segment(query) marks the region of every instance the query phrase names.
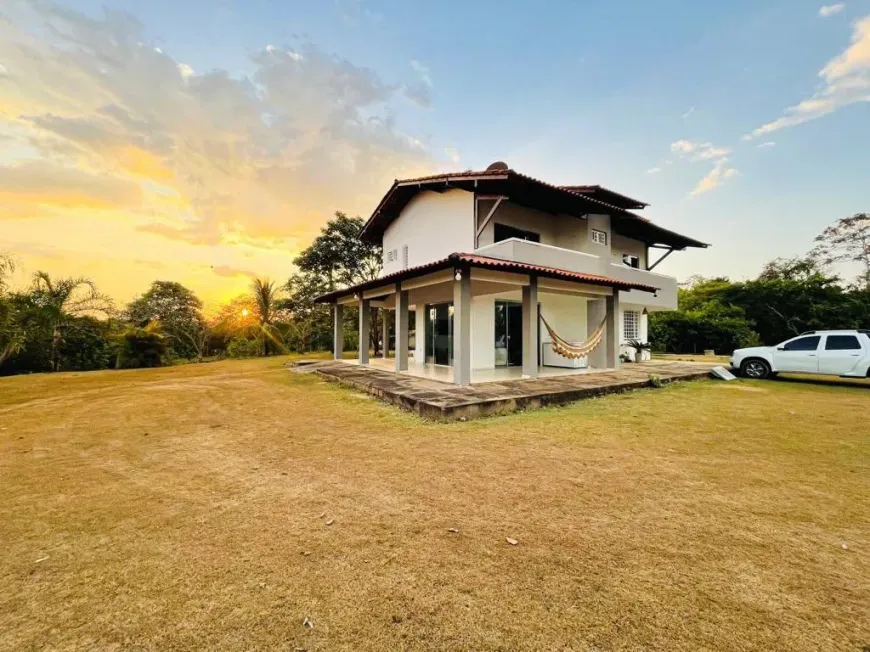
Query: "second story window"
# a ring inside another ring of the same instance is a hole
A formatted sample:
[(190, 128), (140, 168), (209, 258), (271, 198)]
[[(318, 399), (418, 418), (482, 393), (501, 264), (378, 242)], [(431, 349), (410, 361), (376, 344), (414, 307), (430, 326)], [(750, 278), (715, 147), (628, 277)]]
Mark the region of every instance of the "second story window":
[(598, 244), (603, 245), (607, 245), (607, 232), (595, 229), (591, 229), (591, 236), (592, 242)]
[(503, 224), (494, 223), (494, 242), (500, 242), (511, 238), (515, 238), (540, 243), (540, 234), (535, 232), (521, 229)]
[(398, 260), (398, 253), (397, 249), (393, 249), (385, 252), (385, 258), (387, 263), (394, 262)]
[(639, 257), (634, 255), (626, 254), (622, 254), (622, 261), (624, 265), (637, 269), (639, 269)]

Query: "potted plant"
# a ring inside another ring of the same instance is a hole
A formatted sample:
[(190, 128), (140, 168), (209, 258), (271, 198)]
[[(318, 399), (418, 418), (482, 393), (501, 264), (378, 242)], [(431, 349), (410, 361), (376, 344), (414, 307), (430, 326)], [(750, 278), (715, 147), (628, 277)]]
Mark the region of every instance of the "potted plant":
[(652, 349), (650, 343), (641, 341), (636, 339), (628, 340), (628, 347), (635, 349), (635, 362), (639, 363), (643, 361), (644, 357), (644, 351)]

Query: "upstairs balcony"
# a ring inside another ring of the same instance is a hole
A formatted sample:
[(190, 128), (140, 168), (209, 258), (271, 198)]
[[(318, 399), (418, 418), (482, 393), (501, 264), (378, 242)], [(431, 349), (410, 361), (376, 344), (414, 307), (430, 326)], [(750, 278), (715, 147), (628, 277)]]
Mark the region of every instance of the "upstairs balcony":
[(637, 304), (645, 306), (651, 311), (662, 310), (675, 310), (677, 306), (677, 282), (675, 278), (643, 270), (632, 268), (606, 257), (597, 256), (573, 250), (533, 242), (516, 238), (512, 238), (479, 248), (474, 252), (486, 256), (530, 264), (557, 268), (576, 272), (594, 274), (636, 283), (649, 285), (659, 288), (655, 296), (650, 293), (635, 290), (620, 293), (620, 302), (627, 304)]

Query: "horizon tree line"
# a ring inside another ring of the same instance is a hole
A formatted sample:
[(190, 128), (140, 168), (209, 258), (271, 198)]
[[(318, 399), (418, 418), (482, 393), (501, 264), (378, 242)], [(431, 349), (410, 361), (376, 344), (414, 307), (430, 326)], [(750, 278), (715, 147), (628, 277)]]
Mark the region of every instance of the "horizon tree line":
[[(249, 357), (330, 349), (332, 340), (332, 316), (329, 307), (313, 301), (318, 295), (375, 278), (381, 273), (382, 248), (358, 240), (364, 221), (338, 211), (312, 243), (293, 260), (296, 271), (283, 283), (267, 278), (254, 278), (248, 292), (222, 305), (212, 319), (203, 315), (203, 303), (192, 290), (175, 281), (155, 280), (143, 294), (119, 308), (86, 277), (55, 277), (37, 270), (26, 287), (14, 290), (9, 283), (16, 266), (10, 252), (0, 252), (0, 375), (48, 371), (146, 367), (189, 361), (201, 362), (208, 357)], [(772, 344), (809, 329), (870, 327), (870, 215), (862, 213), (838, 220), (815, 239), (815, 247), (802, 258), (774, 260), (766, 264), (756, 279), (735, 283), (726, 278), (694, 277), (680, 288), (678, 310), (650, 316), (650, 341), (657, 350), (684, 353), (712, 348), (720, 351), (761, 342)], [(355, 310), (345, 311), (345, 344), (348, 349), (358, 348)], [(859, 266), (858, 276), (849, 284), (829, 270), (832, 264), (847, 262)], [(373, 307), (370, 347), (378, 354), (381, 311)]]

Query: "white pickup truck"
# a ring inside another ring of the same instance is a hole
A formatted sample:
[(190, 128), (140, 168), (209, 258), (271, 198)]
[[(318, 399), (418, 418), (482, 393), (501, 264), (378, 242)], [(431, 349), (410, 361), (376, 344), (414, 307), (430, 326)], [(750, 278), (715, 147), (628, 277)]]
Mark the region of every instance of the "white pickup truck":
[(763, 379), (781, 372), (832, 375), (856, 378), (870, 377), (870, 330), (833, 330), (807, 332), (773, 347), (754, 347), (735, 350), (731, 359), (731, 365), (747, 378)]

